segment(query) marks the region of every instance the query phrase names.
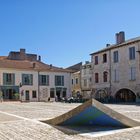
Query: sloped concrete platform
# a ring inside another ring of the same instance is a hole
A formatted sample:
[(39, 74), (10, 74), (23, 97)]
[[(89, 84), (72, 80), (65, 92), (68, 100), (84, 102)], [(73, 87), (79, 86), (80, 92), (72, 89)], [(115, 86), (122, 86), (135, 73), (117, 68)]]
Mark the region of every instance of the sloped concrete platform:
[(104, 126), (121, 127), (131, 127), (140, 126), (140, 122), (131, 119), (126, 116), (123, 115), (115, 111), (99, 102), (94, 99), (92, 99), (75, 108), (70, 111), (59, 116), (48, 120), (43, 121), (41, 121), (52, 125), (56, 125), (65, 126), (70, 125), (87, 126)]

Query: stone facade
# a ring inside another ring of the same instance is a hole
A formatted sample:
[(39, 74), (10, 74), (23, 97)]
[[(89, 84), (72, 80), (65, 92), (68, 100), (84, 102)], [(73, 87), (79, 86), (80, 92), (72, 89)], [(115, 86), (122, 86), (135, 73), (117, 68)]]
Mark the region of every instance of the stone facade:
[(91, 63), (88, 61), (87, 60), (83, 66), (82, 64), (81, 73), (81, 91), (84, 98), (91, 98), (92, 94), (91, 96), (92, 87), (91, 89), (92, 77), (92, 70)]
[[(99, 51), (91, 54), (92, 72), (92, 92), (94, 93), (94, 97), (99, 99), (109, 99), (110, 97), (116, 99), (123, 101), (134, 101), (139, 102), (140, 100), (140, 37), (125, 41), (123, 35), (123, 39), (118, 38), (122, 41), (115, 41), (119, 43), (117, 44), (108, 46), (108, 44), (106, 48)], [(97, 61), (99, 62), (94, 62)]]
[(78, 96), (76, 95), (81, 94), (81, 73), (82, 72), (78, 71), (71, 74), (71, 89), (73, 97), (74, 96)]

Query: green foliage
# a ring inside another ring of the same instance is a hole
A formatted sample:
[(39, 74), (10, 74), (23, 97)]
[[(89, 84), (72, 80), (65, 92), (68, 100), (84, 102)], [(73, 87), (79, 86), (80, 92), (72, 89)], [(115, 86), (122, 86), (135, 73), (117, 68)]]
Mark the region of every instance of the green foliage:
[(1, 90), (0, 93), (0, 99), (3, 95), (3, 94)]
[(14, 95), (15, 99), (19, 99), (19, 93), (15, 93)]

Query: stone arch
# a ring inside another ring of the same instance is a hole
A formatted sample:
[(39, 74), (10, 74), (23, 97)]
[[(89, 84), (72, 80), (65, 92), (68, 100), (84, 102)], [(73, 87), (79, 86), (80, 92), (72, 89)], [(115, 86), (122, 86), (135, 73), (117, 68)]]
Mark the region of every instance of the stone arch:
[(96, 91), (95, 95), (95, 99), (99, 100), (100, 101), (105, 101), (108, 97), (108, 91), (107, 93), (106, 89), (100, 89)]
[(116, 100), (119, 102), (136, 102), (136, 95), (132, 90), (125, 88), (121, 88), (123, 89), (118, 90), (115, 95)]

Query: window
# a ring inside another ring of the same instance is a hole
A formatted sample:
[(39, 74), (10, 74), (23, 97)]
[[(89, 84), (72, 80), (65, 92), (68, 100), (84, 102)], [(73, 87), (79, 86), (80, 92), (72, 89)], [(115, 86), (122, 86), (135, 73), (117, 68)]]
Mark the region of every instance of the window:
[(114, 82), (119, 82), (119, 70), (115, 69), (114, 72)]
[(54, 98), (55, 96), (54, 88), (51, 88), (50, 91), (50, 98)]
[(87, 79), (84, 79), (84, 87), (87, 87)]
[(103, 81), (106, 82), (107, 82), (107, 80), (108, 72), (104, 71), (106, 72), (103, 72)]
[(74, 84), (74, 80), (72, 78), (72, 86)]
[(114, 63), (117, 63), (118, 61), (118, 51), (114, 51), (113, 56), (114, 54)]
[(63, 92), (62, 97), (64, 97), (65, 99), (66, 95), (66, 90), (68, 89), (64, 88), (62, 94)]
[(129, 58), (130, 60), (134, 60), (135, 58), (135, 47), (131, 47), (130, 49), (129, 47)]
[(98, 56), (95, 56), (95, 65), (99, 64), (98, 63)]
[(31, 74), (22, 74), (22, 85), (33, 85), (33, 75)]
[(130, 77), (130, 80), (136, 80), (136, 67), (131, 67), (129, 71), (130, 71), (130, 75), (129, 73)]
[(3, 84), (6, 85), (15, 85), (15, 74), (11, 73), (3, 73)]
[(36, 91), (32, 91), (32, 98), (36, 98), (37, 96)]
[(83, 69), (83, 72), (85, 76), (86, 74), (86, 69)]
[(56, 74), (55, 79), (55, 86), (64, 86), (64, 76), (57, 76)]
[(76, 84), (80, 83), (79, 82), (77, 77), (76, 80)]
[(90, 78), (89, 81), (92, 82), (92, 78)]
[(107, 61), (107, 54), (105, 54), (107, 53), (103, 54), (103, 63), (106, 63)]
[(49, 86), (49, 75), (39, 75), (39, 84), (41, 85), (45, 85)]
[(99, 74), (97, 73), (95, 73), (95, 83), (98, 83), (99, 81)]

